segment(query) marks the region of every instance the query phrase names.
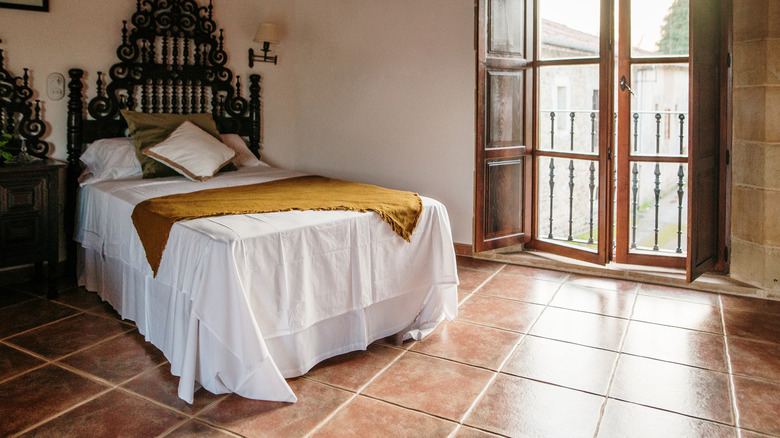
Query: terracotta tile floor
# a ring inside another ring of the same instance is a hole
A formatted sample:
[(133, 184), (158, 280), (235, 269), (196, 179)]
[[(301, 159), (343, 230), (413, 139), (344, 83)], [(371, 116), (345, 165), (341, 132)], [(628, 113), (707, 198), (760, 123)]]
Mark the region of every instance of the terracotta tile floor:
[(42, 284), (29, 283), (0, 287), (0, 436), (296, 436), (465, 437), (516, 436), (559, 437), (780, 437), (780, 303), (617, 280), (613, 280), (463, 258), (459, 259), (461, 314), (456, 321), (442, 323), (433, 334), (421, 341), (397, 345), (382, 339), (365, 350), (346, 354), (322, 363), (302, 377), (288, 380), (300, 401), (294, 404), (265, 402), (199, 391), (190, 406), (176, 397), (177, 382), (162, 354), (144, 340), (131, 322), (124, 321), (95, 295), (62, 281), (59, 300), (42, 300)]

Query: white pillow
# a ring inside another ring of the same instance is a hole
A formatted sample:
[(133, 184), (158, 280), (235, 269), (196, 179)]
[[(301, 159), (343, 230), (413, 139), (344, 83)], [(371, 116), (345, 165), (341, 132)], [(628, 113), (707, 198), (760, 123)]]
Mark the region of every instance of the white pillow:
[(266, 165), (256, 157), (249, 149), (243, 138), (236, 134), (229, 133), (231, 134), (220, 134), (223, 143), (237, 152), (236, 155), (232, 162), (238, 168), (250, 166)]
[(143, 150), (142, 153), (164, 164), (193, 181), (204, 181), (211, 178), (220, 169), (232, 161), (235, 156), (236, 152), (191, 122), (185, 121), (163, 141), (154, 146)]
[(80, 158), (85, 168), (78, 180), (81, 186), (107, 180), (133, 178), (140, 177), (142, 173), (141, 167), (136, 157), (132, 137), (127, 137), (100, 139), (90, 144)]

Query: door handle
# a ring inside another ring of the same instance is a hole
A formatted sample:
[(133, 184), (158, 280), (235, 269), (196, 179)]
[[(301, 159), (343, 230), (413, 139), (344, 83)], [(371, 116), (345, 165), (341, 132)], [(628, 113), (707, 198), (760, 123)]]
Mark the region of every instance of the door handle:
[(627, 83), (625, 75), (622, 75), (620, 81), (620, 87), (621, 91), (629, 90), (630, 94), (636, 96), (635, 94)]

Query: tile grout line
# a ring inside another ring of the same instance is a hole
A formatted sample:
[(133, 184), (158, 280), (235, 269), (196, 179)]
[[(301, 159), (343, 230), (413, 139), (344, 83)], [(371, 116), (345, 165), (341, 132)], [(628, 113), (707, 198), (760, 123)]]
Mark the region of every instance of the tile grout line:
[(40, 328), (47, 327), (56, 323), (64, 321), (86, 313), (86, 311), (80, 309), (76, 309), (69, 306), (64, 306), (73, 309), (78, 311), (73, 314), (64, 316), (56, 319), (24, 330), (7, 336), (0, 339), (0, 341), (6, 341), (11, 338), (31, 332)]
[(125, 394), (126, 396), (138, 398), (146, 402), (183, 416), (184, 420), (170, 427), (158, 435), (158, 437), (164, 436), (169, 434), (181, 426), (188, 421), (192, 420), (195, 416), (183, 413), (170, 406), (167, 406), (162, 403), (152, 399), (144, 395), (136, 393), (126, 388), (123, 388), (121, 385), (135, 379), (137, 377), (149, 371), (165, 364), (163, 363), (139, 374), (116, 386), (113, 390), (119, 391)]
[(491, 280), (508, 265), (504, 264), (498, 269), (490, 275), (476, 287), (470, 292), (468, 294), (462, 301), (458, 303), (458, 307), (459, 307), (466, 302), (479, 290), (487, 283)]
[[(308, 438), (313, 435), (333, 418), (339, 412), (356, 398), (362, 394), (363, 390), (367, 387), (390, 367), (397, 362), (413, 348), (413, 345), (408, 348), (402, 349), (402, 353), (398, 356), (363, 385), (347, 400), (338, 407), (319, 423), (310, 431), (304, 436)], [(482, 287), (506, 267), (506, 264), (502, 264), (502, 266), (490, 275), (483, 281), (461, 301), (457, 303), (458, 308), (467, 301)], [(431, 415), (427, 412), (419, 411), (384, 400), (368, 396), (365, 396), (375, 400), (427, 415)], [(456, 433), (460, 428), (465, 415), (459, 422), (455, 422), (457, 427), (452, 432)], [(484, 392), (493, 380), (493, 376), (482, 391)], [(448, 421), (452, 420), (432, 415), (436, 418), (441, 418)], [(417, 353), (430, 357), (435, 357), (422, 353)], [(466, 413), (466, 416), (473, 406), (473, 402), (472, 405)], [(511, 352), (507, 357), (504, 362), (511, 356)], [(492, 370), (487, 370), (494, 373), (494, 377), (496, 372)], [(460, 363), (456, 361), (449, 361), (451, 362)], [(435, 358), (446, 360), (445, 358)], [(324, 383), (313, 379), (319, 383)]]
[(115, 387), (108, 387), (92, 396), (78, 402), (73, 405), (61, 410), (50, 416), (10, 436), (17, 437), (34, 430), (39, 427), (62, 416), (67, 413), (74, 410), (83, 405), (102, 396), (115, 389)]
[(189, 421), (196, 420), (213, 427), (237, 436), (235, 433), (218, 425), (213, 424), (205, 420), (198, 418), (196, 414), (203, 412), (215, 404), (223, 400), (225, 397), (215, 400), (197, 412), (192, 414), (188, 414), (172, 406), (167, 405), (163, 402), (161, 402), (122, 386), (123, 385), (139, 377), (163, 366), (169, 362), (166, 361), (139, 374), (118, 385), (114, 390), (120, 391), (129, 396), (138, 398), (146, 402), (185, 417), (183, 421), (175, 424), (157, 436), (161, 437), (169, 435)]
[[(329, 422), (339, 412), (361, 394), (363, 390), (381, 375), (390, 367), (401, 359), (410, 349), (400, 349), (401, 353), (364, 384), (355, 391), (345, 402), (340, 405), (306, 434), (303, 436), (306, 438), (310, 437)], [(319, 382), (318, 380), (306, 378), (304, 374), (304, 378), (323, 384), (325, 382)], [(343, 388), (339, 388), (339, 389), (343, 390)]]
[[(123, 335), (133, 330), (133, 328), (120, 333), (108, 337), (53, 359), (36, 352), (9, 342), (9, 339), (17, 335), (15, 335), (0, 341), (0, 345), (4, 345), (8, 347), (33, 357), (44, 362), (20, 373), (14, 375), (0, 381), (0, 385), (26, 374), (49, 365), (58, 366), (67, 370), (72, 371), (84, 377), (88, 377), (95, 380), (93, 375), (77, 369), (61, 362), (61, 360), (77, 354), (98, 345)], [(77, 314), (57, 321), (60, 321), (77, 316)], [(41, 327), (51, 324), (51, 323), (40, 326)]]
[(15, 379), (23, 376), (26, 374), (33, 372), (50, 365), (53, 365), (53, 362), (46, 361), (46, 362), (39, 364), (20, 373), (13, 375), (9, 377), (4, 380), (0, 380), (0, 385), (3, 385)]
[[(107, 386), (105, 389), (58, 412), (51, 416), (44, 419), (13, 435), (18, 436), (31, 431), (63, 415), (112, 391), (116, 390), (121, 391), (128, 395), (140, 398), (145, 401), (174, 412), (185, 417), (185, 419), (170, 429), (165, 431), (162, 435), (168, 434), (185, 423), (190, 420), (195, 419), (195, 415), (186, 414), (172, 407), (122, 387), (120, 387), (126, 383), (154, 369), (156, 369), (168, 363), (167, 361), (157, 365), (117, 384), (104, 379), (66, 364), (56, 363), (57, 359), (41, 366), (49, 365), (58, 366), (70, 372), (98, 383)], [(212, 405), (210, 404), (199, 412), (201, 412)], [(212, 403), (212, 404), (222, 400), (221, 399)]]
[[(459, 429), (463, 426), (465, 421), (471, 414), (477, 405), (481, 400), (501, 373), (506, 364), (515, 353), (519, 347), (529, 335), (535, 325), (539, 320), (562, 286), (569, 278), (572, 275), (568, 274), (558, 286), (555, 293), (529, 326), (526, 333), (522, 333), (521, 337), (509, 353), (499, 365), (497, 370), (493, 372), (493, 375), (482, 390), (475, 399), (458, 422), (458, 427), (448, 436), (451, 438), (455, 436)], [(504, 264), (496, 273), (504, 269), (508, 265)]]
[(49, 365), (54, 364), (52, 360), (33, 352), (29, 352), (29, 351), (23, 348), (7, 342), (3, 339), (0, 344), (13, 349), (22, 353), (27, 354), (35, 358), (35, 359), (43, 361), (43, 363), (34, 366), (28, 369), (16, 374), (10, 376), (4, 379), (0, 379), (0, 385), (4, 384), (14, 379), (24, 375), (28, 373), (39, 369)]
[[(47, 300), (44, 298), (33, 295), (34, 299), (41, 299), (77, 311), (73, 314), (64, 316), (19, 332), (18, 333), (14, 333), (0, 339), (0, 341), (6, 341), (14, 337), (32, 332), (32, 331), (50, 326), (56, 323), (62, 322), (76, 317), (81, 315), (85, 315), (99, 317), (106, 319), (115, 320), (112, 317), (93, 313), (91, 311), (99, 306), (99, 305), (94, 306), (87, 309), (83, 309), (69, 304), (63, 303), (56, 299), (54, 300)], [(119, 322), (126, 325), (131, 325), (137, 329), (137, 325), (133, 322), (128, 323), (123, 319), (118, 319)], [(15, 304), (11, 306), (7, 306), (2, 309), (4, 309), (33, 300), (27, 300), (20, 303)]]
[[(643, 321), (631, 319), (631, 322), (635, 322), (662, 325), (668, 327), (673, 327), (712, 335), (722, 337), (724, 344), (728, 368), (726, 372), (710, 369), (702, 366), (692, 365), (628, 353), (623, 352), (624, 340), (621, 343), (621, 347), (620, 356), (627, 356), (643, 358), (654, 361), (669, 363), (711, 372), (719, 374), (729, 374), (730, 392), (730, 396), (735, 413), (735, 424), (733, 425), (716, 420), (700, 417), (690, 414), (679, 412), (669, 409), (620, 398), (612, 398), (627, 403), (628, 403), (678, 415), (714, 424), (719, 424), (736, 429), (739, 438), (741, 437), (741, 430), (737, 427), (736, 423), (738, 416), (736, 405), (736, 397), (731, 395), (734, 393), (733, 379), (733, 375), (731, 371), (731, 360), (729, 355), (725, 333), (725, 322), (723, 314), (723, 308), (720, 300), (721, 294), (718, 294), (718, 307), (721, 318), (722, 332), (720, 335), (711, 332), (689, 329), (677, 326), (670, 326), (663, 324), (651, 323)], [(611, 390), (612, 381), (610, 381), (610, 388)], [(711, 305), (713, 308), (717, 305)], [(611, 380), (615, 379), (613, 375)], [(627, 329), (625, 334), (627, 337)]]
[(456, 429), (460, 425), (457, 421), (440, 415), (427, 412), (418, 408), (414, 408), (402, 405), (402, 404), (388, 400), (383, 399), (376, 396), (369, 395), (365, 394), (361, 394), (363, 397), (380, 402), (386, 404), (397, 407), (404, 410), (413, 412), (429, 417), (441, 420), (456, 425)]
[[(17, 350), (34, 357), (40, 360), (44, 360), (48, 364), (58, 365), (63, 365), (62, 360), (83, 352), (89, 349), (126, 334), (136, 329), (134, 326), (122, 332), (112, 335), (88, 345), (82, 347), (53, 359), (47, 357), (41, 354), (9, 342), (8, 340), (0, 341), (0, 343), (10, 346)], [(30, 370), (16, 375), (17, 377), (30, 371)], [(7, 379), (1, 382), (3, 383), (11, 379)]]
[(631, 325), (634, 312), (638, 301), (639, 291), (642, 283), (639, 283), (634, 292), (634, 301), (631, 307), (631, 312), (629, 313), (628, 320), (626, 327), (621, 337), (616, 359), (611, 371), (608, 385), (604, 395), (604, 400), (599, 411), (599, 415), (595, 431), (593, 437), (597, 438), (601, 427), (601, 424), (608, 400), (610, 399), (610, 395), (615, 378), (618, 365), (623, 354), (623, 350), (628, 331)]
[[(118, 390), (130, 396), (139, 398), (154, 405), (176, 413), (186, 418), (163, 432), (160, 436), (168, 435), (188, 421), (197, 420), (234, 435), (233, 432), (212, 424), (197, 417), (198, 415), (225, 398), (219, 398), (193, 414), (188, 414), (177, 409), (121, 386), (140, 376), (167, 364), (167, 360), (121, 382), (116, 384), (87, 372), (71, 366), (60, 361), (138, 329), (136, 323), (118, 319), (117, 321), (127, 328), (121, 332), (75, 350), (59, 357), (52, 359), (12, 343), (8, 340), (18, 336), (82, 315), (86, 315), (111, 320), (116, 319), (109, 316), (97, 314), (90, 312), (101, 305), (97, 305), (84, 309), (54, 299), (57, 304), (74, 309), (77, 313), (42, 324), (29, 329), (9, 336), (0, 341), (0, 345), (4, 345), (43, 361), (43, 363), (1, 381), (2, 384), (28, 373), (50, 365), (59, 367), (80, 376), (107, 386), (106, 389), (73, 405), (66, 408), (15, 434), (17, 436), (35, 429), (73, 410), (114, 390)], [(37, 296), (31, 295), (35, 298), (42, 298)]]
[(722, 332), (724, 347), (724, 351), (726, 358), (729, 381), (729, 385), (731, 402), (734, 415), (734, 426), (737, 432), (737, 438), (742, 438), (742, 432), (740, 426), (740, 417), (737, 402), (736, 390), (732, 365), (732, 361), (729, 349), (728, 337), (726, 332), (725, 311), (722, 301), (722, 297), (719, 293), (718, 299), (722, 328)]

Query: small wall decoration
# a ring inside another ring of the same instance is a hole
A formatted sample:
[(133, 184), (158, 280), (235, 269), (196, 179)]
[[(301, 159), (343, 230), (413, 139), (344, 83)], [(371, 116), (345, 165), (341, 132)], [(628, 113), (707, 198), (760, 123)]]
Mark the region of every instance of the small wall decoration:
[(0, 2), (0, 7), (4, 8), (8, 8), (30, 10), (48, 12), (49, 8), (49, 0), (4, 0)]

